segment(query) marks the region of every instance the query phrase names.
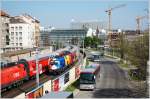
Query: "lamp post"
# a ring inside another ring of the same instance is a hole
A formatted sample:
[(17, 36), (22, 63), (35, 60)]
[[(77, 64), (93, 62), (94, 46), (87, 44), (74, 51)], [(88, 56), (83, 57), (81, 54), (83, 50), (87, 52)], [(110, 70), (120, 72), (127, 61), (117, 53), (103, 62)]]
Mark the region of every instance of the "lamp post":
[(67, 45), (70, 46), (70, 40), (68, 38), (67, 43)]
[[(34, 43), (36, 47), (36, 53), (35, 51), (36, 57), (36, 79), (37, 87), (39, 87), (39, 67), (38, 64), (39, 66), (38, 61), (38, 57), (39, 51), (38, 50), (38, 46), (36, 42), (36, 38), (35, 36), (34, 38)], [(36, 33), (36, 20), (34, 16), (34, 37), (35, 35)]]
[(83, 39), (83, 53), (84, 51), (84, 37)]
[(38, 55), (39, 51), (38, 53), (38, 48), (36, 48), (36, 77), (37, 87), (39, 87), (39, 73), (38, 60)]

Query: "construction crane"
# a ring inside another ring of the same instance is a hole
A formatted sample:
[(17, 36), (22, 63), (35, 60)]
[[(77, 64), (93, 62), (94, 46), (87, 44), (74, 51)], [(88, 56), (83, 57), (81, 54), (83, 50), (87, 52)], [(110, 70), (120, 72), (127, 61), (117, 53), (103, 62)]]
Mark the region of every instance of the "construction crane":
[(138, 16), (136, 17), (137, 27), (137, 33), (140, 34), (140, 21), (143, 19), (149, 17), (147, 16)]
[(126, 4), (121, 4), (123, 5), (119, 5), (112, 8), (110, 8), (104, 12), (107, 12), (109, 17), (109, 24), (108, 31), (111, 32), (112, 25), (111, 24), (112, 19), (111, 18), (112, 14), (112, 10), (126, 6)]

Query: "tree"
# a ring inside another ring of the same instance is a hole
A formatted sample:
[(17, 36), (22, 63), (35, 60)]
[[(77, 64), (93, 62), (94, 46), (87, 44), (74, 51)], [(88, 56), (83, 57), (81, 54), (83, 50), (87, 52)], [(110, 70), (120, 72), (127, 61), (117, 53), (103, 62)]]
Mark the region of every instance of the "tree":
[(131, 63), (132, 64), (134, 65), (139, 69), (138, 76), (140, 79), (146, 79), (147, 70), (146, 72), (147, 66), (147, 62), (149, 58), (149, 35), (148, 33), (144, 33), (144, 35), (139, 37), (135, 40), (129, 45), (128, 54), (128, 58)]
[(85, 37), (84, 42), (84, 46), (87, 47), (93, 47), (98, 48), (96, 47), (102, 43), (102, 42), (98, 37), (94, 36), (92, 37)]
[(92, 37), (85, 37), (84, 42), (84, 46), (86, 47), (90, 47), (91, 45)]
[(120, 56), (121, 59), (124, 59), (125, 58), (125, 54), (127, 51), (128, 50), (127, 47), (128, 42), (127, 41), (125, 38), (125, 34), (124, 33), (120, 33), (118, 36), (118, 45)]
[(91, 42), (91, 46), (97, 48), (98, 45), (100, 40), (99, 39), (98, 37), (94, 36), (93, 37)]

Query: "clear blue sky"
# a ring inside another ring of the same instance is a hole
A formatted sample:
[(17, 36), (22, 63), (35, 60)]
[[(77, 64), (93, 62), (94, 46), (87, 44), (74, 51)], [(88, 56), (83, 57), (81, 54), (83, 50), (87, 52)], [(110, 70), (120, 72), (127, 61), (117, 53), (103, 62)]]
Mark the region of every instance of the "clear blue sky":
[[(5, 11), (9, 14), (13, 16), (19, 15), (23, 13), (27, 13), (35, 17), (40, 20), (41, 26), (47, 27), (49, 26), (53, 26), (57, 28), (69, 28), (71, 19), (75, 19), (77, 21), (94, 20), (98, 19), (96, 20), (108, 21), (108, 16), (105, 11), (107, 9), (110, 7), (114, 7), (114, 6), (122, 4), (126, 4), (126, 6), (121, 8), (115, 9), (112, 13), (112, 22), (113, 28), (136, 29), (136, 24), (135, 17), (138, 15), (144, 15), (148, 14), (144, 10), (146, 7), (148, 10), (148, 0), (107, 0), (107, 3), (106, 0), (4, 0), (2, 1), (1, 2), (1, 9)], [(142, 22), (143, 26), (141, 27), (143, 28), (147, 27), (148, 22), (147, 21), (149, 20), (144, 19)]]

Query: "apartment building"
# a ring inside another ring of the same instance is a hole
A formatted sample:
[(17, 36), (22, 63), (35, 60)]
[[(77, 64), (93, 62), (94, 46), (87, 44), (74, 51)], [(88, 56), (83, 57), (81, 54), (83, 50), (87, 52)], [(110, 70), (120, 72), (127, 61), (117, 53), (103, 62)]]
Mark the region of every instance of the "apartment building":
[(31, 29), (29, 24), (27, 23), (22, 19), (13, 17), (13, 18), (10, 19), (9, 29), (10, 31), (9, 30), (10, 36), (10, 47), (11, 51), (18, 50), (25, 48), (31, 48), (33, 47), (32, 36), (32, 29)]
[(32, 38), (33, 36), (32, 41), (34, 45), (34, 47), (38, 47), (40, 43), (40, 23), (36, 18), (31, 16), (28, 14), (23, 14), (19, 16), (21, 18), (30, 25), (33, 31), (31, 32), (33, 32), (32, 35), (33, 33)]
[(23, 15), (12, 17), (10, 19), (9, 29), (10, 31), (9, 30), (10, 38), (10, 46), (9, 46), (11, 50), (11, 51), (23, 49), (36, 47), (39, 46), (39, 40), (40, 34), (39, 25), (39, 21), (34, 18), (33, 19), (30, 15), (24, 14)]
[(7, 51), (7, 46), (9, 46), (9, 23), (10, 15), (9, 15), (5, 12), (1, 10), (0, 11), (0, 17), (1, 15), (0, 20), (1, 24), (0, 25), (0, 35), (1, 39), (0, 44), (0, 53)]

